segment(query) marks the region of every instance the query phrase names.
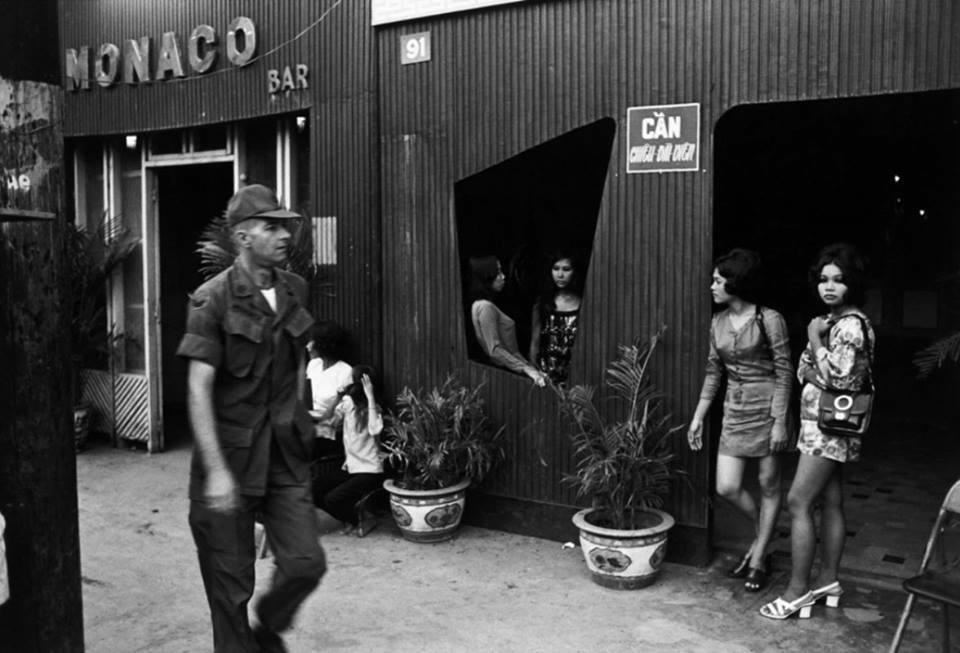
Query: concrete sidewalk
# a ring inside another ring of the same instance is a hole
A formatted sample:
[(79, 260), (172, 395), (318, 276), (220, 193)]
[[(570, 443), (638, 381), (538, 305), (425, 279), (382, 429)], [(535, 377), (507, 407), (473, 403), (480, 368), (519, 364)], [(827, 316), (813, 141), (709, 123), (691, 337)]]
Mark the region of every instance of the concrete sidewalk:
[[(305, 604), (287, 640), (291, 652), (338, 651), (444, 652), (466, 651), (581, 652), (609, 651), (734, 652), (789, 651), (887, 651), (906, 596), (892, 583), (877, 579), (843, 579), (846, 592), (839, 611), (817, 606), (810, 620), (771, 621), (758, 615), (759, 606), (777, 596), (786, 582), (780, 571), (767, 591), (756, 596), (743, 592), (741, 582), (724, 579), (720, 565), (705, 569), (668, 564), (654, 586), (631, 592), (604, 589), (591, 582), (579, 548), (563, 549), (558, 542), (466, 527), (450, 542), (424, 545), (403, 541), (388, 515), (381, 518), (379, 527), (365, 538), (330, 533), (322, 538), (331, 568), (320, 587)], [(78, 456), (79, 499), (86, 651), (94, 653), (194, 653), (213, 649), (209, 617), (187, 521), (186, 487), (189, 452), (185, 447), (154, 455), (96, 444)], [(920, 601), (912, 619), (902, 651), (939, 651), (940, 611)], [(268, 558), (257, 563), (258, 591), (266, 585), (273, 562)]]

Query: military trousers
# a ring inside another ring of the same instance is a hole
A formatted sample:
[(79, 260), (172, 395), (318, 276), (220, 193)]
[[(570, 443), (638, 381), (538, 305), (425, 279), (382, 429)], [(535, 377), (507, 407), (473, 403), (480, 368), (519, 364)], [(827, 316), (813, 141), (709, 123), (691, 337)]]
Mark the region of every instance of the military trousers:
[(263, 522), (269, 547), (274, 556), (275, 568), (269, 588), (256, 605), (256, 616), (263, 627), (277, 633), (289, 628), (300, 605), (316, 587), (326, 570), (325, 556), (319, 541), (319, 531), (309, 483), (297, 483), (290, 474), (278, 474), (271, 471), (265, 495), (261, 497), (242, 496), (240, 509), (228, 514), (213, 512), (202, 501), (191, 501), (189, 522), (197, 549), (201, 573), (211, 613), (215, 653), (255, 653), (260, 650), (253, 636), (248, 617), (248, 603), (254, 591), (256, 556), (254, 534), (256, 518)]

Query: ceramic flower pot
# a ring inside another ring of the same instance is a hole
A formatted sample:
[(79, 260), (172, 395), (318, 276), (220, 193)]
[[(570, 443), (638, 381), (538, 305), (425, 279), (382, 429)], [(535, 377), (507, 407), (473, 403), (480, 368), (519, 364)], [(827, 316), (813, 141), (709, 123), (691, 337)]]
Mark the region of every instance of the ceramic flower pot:
[(391, 512), (404, 538), (416, 542), (436, 542), (449, 539), (458, 528), (465, 504), (466, 490), (471, 481), (465, 480), (453, 486), (435, 490), (410, 490), (399, 487), (390, 479), (386, 479), (383, 485), (390, 495)]
[(592, 508), (579, 511), (572, 518), (574, 524), (580, 531), (580, 544), (588, 567), (595, 582), (605, 587), (616, 589), (638, 589), (652, 584), (658, 575), (666, 553), (668, 531), (674, 524), (674, 519), (667, 513), (654, 509), (642, 509), (646, 516), (645, 527), (634, 530), (617, 530), (594, 525), (591, 520), (596, 513)]

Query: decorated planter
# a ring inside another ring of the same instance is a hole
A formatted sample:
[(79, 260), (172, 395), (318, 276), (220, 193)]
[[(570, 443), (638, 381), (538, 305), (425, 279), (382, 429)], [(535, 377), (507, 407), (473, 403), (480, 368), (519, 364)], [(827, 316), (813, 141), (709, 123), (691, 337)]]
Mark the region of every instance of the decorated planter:
[(646, 516), (644, 528), (633, 530), (618, 530), (596, 526), (590, 522), (596, 511), (592, 508), (579, 511), (572, 518), (574, 524), (580, 531), (580, 542), (587, 565), (595, 582), (605, 587), (616, 589), (638, 589), (652, 584), (658, 575), (666, 553), (668, 531), (674, 524), (674, 519), (667, 513), (654, 509), (642, 509)]
[(410, 490), (399, 487), (390, 479), (386, 479), (383, 485), (390, 495), (391, 512), (404, 538), (416, 542), (436, 542), (450, 539), (459, 525), (465, 505), (466, 490), (470, 483), (469, 479), (452, 486), (435, 490)]

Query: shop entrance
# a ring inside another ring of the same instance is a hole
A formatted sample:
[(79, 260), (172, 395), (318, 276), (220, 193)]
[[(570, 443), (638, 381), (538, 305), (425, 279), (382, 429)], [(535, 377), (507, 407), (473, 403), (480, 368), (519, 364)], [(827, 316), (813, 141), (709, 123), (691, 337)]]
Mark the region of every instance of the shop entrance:
[[(877, 336), (875, 371), (878, 389), (876, 409), (860, 462), (844, 466), (847, 541), (843, 564), (847, 569), (900, 577), (914, 574), (940, 500), (957, 476), (955, 461), (960, 459), (960, 442), (953, 436), (960, 409), (955, 390), (960, 386), (960, 366), (950, 364), (922, 380), (911, 362), (917, 350), (960, 329), (960, 186), (955, 180), (960, 163), (960, 90), (861, 98), (737, 107), (723, 115), (716, 127), (715, 256), (740, 246), (761, 252), (769, 280), (766, 304), (782, 312), (789, 324), (794, 361), (806, 342), (805, 325), (821, 307), (807, 285), (807, 269), (820, 246), (839, 241), (853, 243), (868, 257), (871, 280), (866, 310), (874, 322)], [(716, 502), (714, 541), (721, 548), (740, 546), (749, 539), (749, 526), (720, 501)], [(783, 511), (774, 543), (774, 556), (789, 556), (789, 520)], [(790, 486), (797, 453), (785, 457), (784, 489)], [(719, 434), (718, 410), (712, 434)]]
[(186, 362), (175, 355), (185, 327), (188, 296), (203, 280), (199, 270), (200, 260), (196, 252), (198, 239), (213, 218), (222, 214), (233, 191), (233, 163), (209, 163), (157, 168), (155, 174), (158, 243), (159, 253), (158, 260), (160, 360), (163, 406), (163, 426), (165, 446), (170, 446), (190, 436), (186, 416)]

